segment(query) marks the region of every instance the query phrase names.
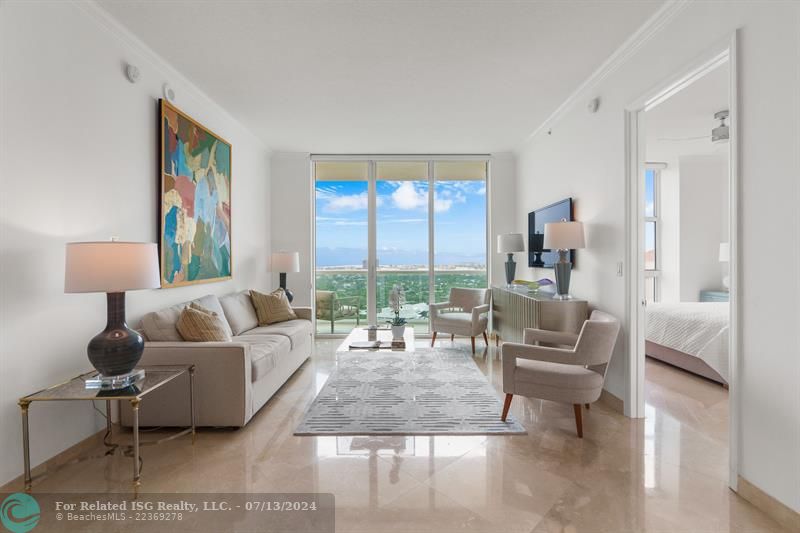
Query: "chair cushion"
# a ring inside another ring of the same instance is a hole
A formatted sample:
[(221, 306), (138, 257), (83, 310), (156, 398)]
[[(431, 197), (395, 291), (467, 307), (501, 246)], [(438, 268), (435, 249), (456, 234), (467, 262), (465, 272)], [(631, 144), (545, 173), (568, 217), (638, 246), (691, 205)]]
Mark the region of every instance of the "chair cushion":
[(222, 320), (229, 337), (232, 333), (222, 307), (217, 297), (213, 295), (207, 295), (189, 302), (180, 304), (147, 314), (142, 317), (141, 325), (150, 341), (167, 341), (178, 342), (183, 341), (183, 338), (177, 329), (177, 323), (181, 313), (185, 307), (191, 303), (196, 303), (212, 312), (216, 313)]
[(287, 355), (291, 348), (291, 343), (287, 337), (279, 335), (257, 335), (255, 336), (245, 335), (233, 337), (233, 341), (246, 342), (250, 345), (251, 363), (251, 381), (256, 382), (262, 378), (275, 368), (277, 360)]
[(301, 319), (296, 319), (280, 323), (257, 327), (242, 334), (250, 337), (263, 335), (288, 337), (291, 342), (292, 349), (302, 343), (304, 339), (309, 338), (312, 332), (312, 321)]
[(251, 300), (257, 314), (259, 326), (264, 326), (292, 320), (297, 318), (283, 289), (280, 288), (269, 294), (264, 294), (254, 290), (250, 291)]
[(201, 342), (206, 342), (221, 341), (226, 342), (231, 340), (231, 336), (228, 329), (224, 328), (224, 320), (215, 313), (193, 302), (188, 306), (184, 308), (179, 317), (176, 327), (184, 341)]
[(564, 389), (590, 389), (603, 388), (603, 375), (578, 365), (562, 364), (523, 359), (517, 358), (514, 374), (514, 381), (542, 385)]
[(235, 293), (220, 298), (220, 303), (231, 328), (233, 335), (238, 335), (245, 331), (252, 329), (258, 326), (258, 318), (248, 290)]
[(436, 320), (437, 325), (453, 325), (458, 327), (471, 326), (472, 320), (472, 314), (464, 312), (446, 312), (438, 315), (435, 320)]

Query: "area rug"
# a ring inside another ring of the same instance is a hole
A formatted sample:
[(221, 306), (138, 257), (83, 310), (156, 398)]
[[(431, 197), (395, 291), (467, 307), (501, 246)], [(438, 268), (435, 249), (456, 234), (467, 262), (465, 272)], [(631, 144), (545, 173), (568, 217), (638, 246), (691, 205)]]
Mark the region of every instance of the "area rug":
[(525, 429), (510, 415), (504, 423), (500, 419), (502, 407), (495, 391), (467, 352), (454, 348), (438, 348), (407, 352), (346, 352), (337, 354), (337, 365), (294, 433), (298, 435), (481, 435), (526, 434)]

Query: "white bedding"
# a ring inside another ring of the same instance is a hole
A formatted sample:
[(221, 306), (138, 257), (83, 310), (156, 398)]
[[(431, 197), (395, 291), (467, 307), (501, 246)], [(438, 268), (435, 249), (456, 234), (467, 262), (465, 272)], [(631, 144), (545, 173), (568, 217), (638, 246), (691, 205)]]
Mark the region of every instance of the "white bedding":
[(646, 339), (650, 341), (699, 358), (715, 370), (728, 382), (729, 377), (728, 356), (729, 304), (721, 302), (708, 302), (688, 303), (673, 304), (659, 303), (648, 304), (646, 311)]

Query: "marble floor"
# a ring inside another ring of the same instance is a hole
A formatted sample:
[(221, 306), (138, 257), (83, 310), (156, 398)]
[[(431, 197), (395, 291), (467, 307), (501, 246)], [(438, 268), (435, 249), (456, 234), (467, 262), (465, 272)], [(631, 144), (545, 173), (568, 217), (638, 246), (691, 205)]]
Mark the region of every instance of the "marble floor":
[[(316, 353), (244, 429), (234, 430), (202, 430), (194, 447), (185, 438), (144, 449), (143, 492), (332, 492), (336, 499), (336, 532), (439, 532), (462, 531), (507, 533), (660, 531), (665, 532), (778, 532), (782, 527), (727, 489), (728, 444), (727, 392), (719, 386), (658, 362), (647, 362), (647, 419), (631, 421), (599, 402), (584, 414), (584, 439), (576, 439), (572, 406), (515, 397), (511, 410), (530, 433), (524, 436), (346, 437), (295, 437), (292, 433), (312, 399), (325, 382), (335, 360), (334, 352), (341, 340), (323, 340), (317, 342)], [(37, 483), (33, 492), (124, 492), (130, 489), (130, 459), (118, 456), (63, 466)], [(473, 358), (501, 394), (501, 366), (493, 345)]]

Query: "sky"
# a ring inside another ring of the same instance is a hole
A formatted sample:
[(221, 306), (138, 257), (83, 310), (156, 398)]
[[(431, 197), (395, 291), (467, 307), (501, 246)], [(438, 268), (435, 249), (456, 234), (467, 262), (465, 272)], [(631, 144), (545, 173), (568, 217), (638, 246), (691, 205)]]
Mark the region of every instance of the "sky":
[[(379, 265), (428, 265), (428, 181), (393, 181), (377, 180), (376, 185), (376, 218), (377, 254)], [(367, 256), (368, 187), (366, 181), (319, 181), (316, 186), (317, 266), (360, 265)], [(485, 264), (486, 248), (486, 189), (484, 181), (440, 181), (435, 184), (434, 205), (435, 265), (453, 265), (469, 263)]]

